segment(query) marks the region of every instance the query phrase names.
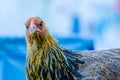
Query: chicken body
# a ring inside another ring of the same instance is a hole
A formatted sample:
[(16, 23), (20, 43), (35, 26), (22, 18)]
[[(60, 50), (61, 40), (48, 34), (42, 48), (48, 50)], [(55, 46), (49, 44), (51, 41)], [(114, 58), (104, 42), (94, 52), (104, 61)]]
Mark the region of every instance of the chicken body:
[(43, 21), (38, 17), (33, 17), (29, 19), (28, 19), (26, 23), (26, 37), (27, 47), (26, 66), (26, 72), (27, 80), (91, 80), (89, 79), (96, 80), (110, 80), (108, 79), (115, 80), (119, 80), (120, 78), (120, 49), (111, 50), (101, 51), (88, 51), (83, 52), (79, 51), (74, 51), (65, 49), (63, 50), (59, 45), (55, 39), (50, 35)]
[[(67, 56), (65, 57), (69, 57), (66, 55), (72, 54), (72, 53), (74, 54), (76, 53), (83, 56), (79, 58), (81, 61), (84, 61), (83, 65), (81, 65), (83, 66), (79, 68), (79, 72), (81, 73), (82, 77), (80, 80), (120, 80), (120, 49), (111, 49), (107, 50), (101, 50), (97, 51), (99, 50), (95, 51), (94, 50), (92, 51), (76, 51), (66, 50), (62, 50), (66, 53), (68, 54), (64, 54)], [(75, 60), (74, 62), (76, 62)]]

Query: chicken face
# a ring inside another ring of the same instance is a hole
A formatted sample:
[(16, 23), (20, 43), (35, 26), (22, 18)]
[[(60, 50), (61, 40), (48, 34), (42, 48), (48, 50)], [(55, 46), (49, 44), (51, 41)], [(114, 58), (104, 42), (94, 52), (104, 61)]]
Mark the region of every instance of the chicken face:
[(39, 40), (37, 39), (42, 39), (43, 40), (47, 35), (47, 28), (45, 26), (44, 22), (38, 17), (33, 17), (29, 18), (26, 22), (25, 27), (26, 25), (26, 35), (29, 41), (31, 42), (36, 39)]

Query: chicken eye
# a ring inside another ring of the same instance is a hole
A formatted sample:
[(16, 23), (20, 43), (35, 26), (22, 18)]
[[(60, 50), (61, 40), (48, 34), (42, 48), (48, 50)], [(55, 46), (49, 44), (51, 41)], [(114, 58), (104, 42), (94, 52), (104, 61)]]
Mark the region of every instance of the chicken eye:
[(39, 25), (40, 26), (42, 26), (43, 21), (41, 21)]
[(28, 27), (30, 26), (26, 26), (26, 29), (30, 28)]
[(40, 23), (39, 26), (42, 26), (42, 23)]

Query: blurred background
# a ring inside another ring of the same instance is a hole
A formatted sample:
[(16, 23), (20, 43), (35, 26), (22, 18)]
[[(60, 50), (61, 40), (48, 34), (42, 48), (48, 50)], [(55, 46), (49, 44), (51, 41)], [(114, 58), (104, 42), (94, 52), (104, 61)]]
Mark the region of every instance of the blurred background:
[(25, 75), (25, 63), (26, 53), (25, 32), (25, 28), (24, 24), (26, 20), (30, 17), (36, 16), (40, 16), (46, 24), (50, 32), (58, 41), (62, 47), (74, 50), (100, 50), (114, 48), (120, 48), (120, 0), (23, 0), (0, 0), (0, 80), (26, 80)]

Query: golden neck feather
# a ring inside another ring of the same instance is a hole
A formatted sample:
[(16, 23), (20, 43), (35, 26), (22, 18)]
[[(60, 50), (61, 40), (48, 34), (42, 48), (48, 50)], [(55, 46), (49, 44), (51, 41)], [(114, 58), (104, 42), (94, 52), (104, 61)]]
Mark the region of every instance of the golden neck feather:
[[(28, 63), (31, 64), (34, 62), (34, 71), (35, 69), (34, 74), (35, 72), (38, 77), (40, 75), (41, 75), (40, 78), (41, 79), (47, 79), (45, 78), (51, 79), (49, 78), (53, 79), (52, 78), (56, 80), (60, 79), (64, 79), (65, 78), (69, 80), (69, 78), (73, 78), (73, 80), (76, 80), (76, 77), (72, 71), (72, 70), (68, 65), (68, 63), (65, 56), (64, 55), (62, 50), (55, 39), (51, 37), (53, 36), (49, 35), (41, 42), (36, 40), (37, 41), (33, 42), (32, 46), (27, 48), (31, 51), (29, 53), (28, 51), (28, 56), (27, 60), (28, 59)], [(47, 72), (47, 74), (48, 72), (47, 77), (42, 76), (43, 74), (41, 73), (38, 75), (37, 72), (38, 71), (40, 70), (37, 70), (40, 65), (42, 71), (47, 70), (48, 70)], [(30, 61), (32, 61), (32, 62), (29, 62)]]

